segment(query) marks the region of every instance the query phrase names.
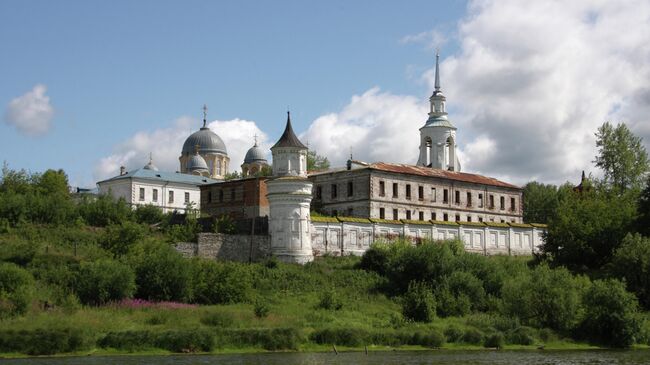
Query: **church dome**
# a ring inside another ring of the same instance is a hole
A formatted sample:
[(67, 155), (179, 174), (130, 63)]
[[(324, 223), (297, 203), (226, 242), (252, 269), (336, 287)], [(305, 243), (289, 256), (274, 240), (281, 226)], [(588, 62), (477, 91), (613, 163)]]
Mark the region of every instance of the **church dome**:
[(267, 162), (266, 157), (262, 149), (257, 146), (257, 144), (256, 144), (248, 150), (245, 156), (244, 161), (245, 164), (249, 164), (255, 162)]
[(187, 167), (189, 172), (200, 171), (206, 171), (208, 170), (208, 166), (204, 158), (199, 155), (197, 151), (190, 159), (188, 162), (188, 166)]
[(202, 153), (219, 153), (227, 155), (227, 150), (223, 141), (219, 136), (204, 125), (200, 130), (190, 135), (183, 144), (182, 154), (187, 155), (193, 154), (196, 145), (198, 145)]

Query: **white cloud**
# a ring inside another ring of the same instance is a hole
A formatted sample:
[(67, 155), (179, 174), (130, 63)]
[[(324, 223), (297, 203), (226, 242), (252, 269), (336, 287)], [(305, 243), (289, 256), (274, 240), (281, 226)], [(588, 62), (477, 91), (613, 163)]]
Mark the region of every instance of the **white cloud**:
[(10, 101), (7, 107), (5, 118), (7, 123), (14, 126), (21, 132), (27, 135), (34, 136), (45, 134), (51, 128), (51, 121), (54, 114), (54, 109), (50, 103), (49, 97), (45, 95), (46, 90), (46, 86), (38, 83), (31, 91)]
[(437, 30), (432, 30), (410, 35), (406, 35), (400, 39), (400, 43), (404, 44), (415, 43), (423, 44), (427, 49), (432, 49), (443, 46), (447, 41), (447, 36), (443, 33)]
[[(508, 176), (515, 182), (522, 183), (532, 179), (558, 183), (568, 180), (577, 181), (582, 169), (589, 171), (594, 169), (592, 162), (596, 152), (594, 132), (604, 121), (625, 122), (650, 146), (650, 89), (646, 83), (650, 78), (650, 4), (646, 1), (610, 2), (600, 1), (547, 1), (523, 2), (516, 0), (476, 1), (469, 6), (467, 16), (459, 25), (460, 53), (445, 59), (441, 66), (442, 85), (452, 111), (450, 116), (458, 128), (459, 140), (465, 141), (463, 168), (499, 177)], [(479, 147), (487, 139), (494, 144), (494, 152), (489, 159)], [(432, 87), (434, 75), (430, 69), (425, 76)]]
[[(190, 117), (180, 117), (170, 127), (151, 131), (141, 131), (116, 146), (113, 153), (109, 156), (102, 158), (95, 167), (94, 177), (97, 182), (118, 174), (120, 166), (124, 166), (129, 170), (143, 167), (148, 161), (149, 153), (153, 153), (153, 163), (162, 171), (179, 171), (179, 158), (184, 141), (189, 135), (197, 130), (200, 125), (199, 121)], [(270, 146), (267, 135), (258, 128), (255, 122), (238, 119), (223, 121), (216, 120), (208, 123), (208, 127), (220, 136), (226, 145), (227, 151), (230, 158), (230, 171), (241, 171), (240, 166), (243, 161), (246, 152), (253, 144), (253, 136), (257, 134), (260, 147), (266, 151)]]
[(426, 105), (416, 98), (411, 96), (403, 96), (382, 92), (377, 88), (373, 88), (360, 95), (353, 96), (349, 104), (339, 112), (321, 116), (312, 123), (307, 131), (300, 136), (301, 140), (309, 142), (310, 148), (329, 159), (333, 165), (343, 165), (349, 157), (351, 146), (354, 159), (369, 161), (404, 161), (415, 164), (418, 156), (419, 129), (426, 120)]

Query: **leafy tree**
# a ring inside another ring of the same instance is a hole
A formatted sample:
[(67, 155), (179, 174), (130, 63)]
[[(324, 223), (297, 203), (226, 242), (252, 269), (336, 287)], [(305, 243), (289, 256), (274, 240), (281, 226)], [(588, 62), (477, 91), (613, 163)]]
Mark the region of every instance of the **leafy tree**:
[(645, 175), (650, 169), (649, 161), (647, 152), (643, 146), (641, 137), (635, 136), (627, 127), (623, 122), (614, 127), (611, 123), (605, 122), (598, 130), (596, 134), (598, 151), (598, 155), (594, 161), (596, 166), (600, 168), (604, 171), (604, 181), (620, 192), (623, 192), (629, 189), (641, 189)]
[(585, 307), (584, 319), (580, 327), (580, 333), (590, 341), (609, 346), (623, 348), (629, 347), (634, 344), (640, 333), (640, 322), (637, 316), (637, 301), (633, 294), (626, 291), (623, 282), (613, 279), (594, 281), (585, 295), (583, 300)]
[(27, 310), (30, 302), (33, 288), (33, 279), (29, 272), (12, 263), (0, 263), (0, 317), (5, 317), (24, 314)]
[(100, 245), (106, 250), (111, 252), (115, 257), (119, 257), (125, 255), (133, 245), (144, 238), (147, 232), (146, 227), (134, 222), (126, 221), (122, 223), (108, 226), (106, 230), (100, 239)]
[(179, 253), (175, 251), (172, 247), (160, 242), (148, 242), (133, 248), (130, 255), (131, 265), (135, 269), (137, 289), (136, 298), (159, 301), (185, 301), (191, 298), (191, 268)]
[(273, 175), (272, 167), (267, 165), (264, 165), (255, 175), (256, 177), (260, 177), (271, 176)]
[(66, 174), (62, 169), (56, 170), (49, 169), (44, 173), (42, 174), (38, 180), (37, 186), (40, 191), (46, 194), (59, 194), (65, 196), (69, 195), (68, 179)]
[(134, 212), (135, 218), (138, 223), (145, 224), (154, 224), (161, 223), (164, 218), (164, 214), (160, 207), (155, 206), (151, 204), (145, 205), (138, 205)]
[(322, 156), (317, 154), (317, 151), (309, 150), (307, 154), (307, 170), (310, 171), (325, 170), (330, 167), (330, 163), (327, 157)]
[(579, 192), (571, 192), (564, 198), (560, 200), (556, 215), (552, 216), (549, 222), (545, 243), (542, 249), (543, 255), (552, 261), (553, 265), (564, 265), (573, 270), (582, 271), (599, 268), (610, 261), (614, 250), (619, 247), (622, 240), (632, 228), (635, 220), (636, 212), (636, 203), (632, 195), (628, 194), (619, 195), (613, 194), (601, 188), (596, 188)]
[(132, 219), (133, 211), (127, 202), (122, 198), (116, 200), (111, 195), (101, 195), (95, 199), (87, 197), (79, 203), (79, 215), (90, 225), (100, 227), (104, 227), (113, 224), (121, 224), (121, 223)]
[(621, 246), (615, 252), (612, 262), (612, 271), (615, 276), (624, 280), (628, 289), (636, 294), (641, 304), (646, 308), (650, 308), (650, 238), (644, 237), (638, 234), (628, 234), (623, 241)]
[(642, 192), (638, 202), (638, 216), (636, 224), (637, 230), (644, 235), (650, 236), (650, 174), (647, 179), (645, 188)]
[(524, 222), (547, 223), (550, 217), (554, 214), (558, 204), (558, 190), (555, 185), (549, 184), (548, 185), (534, 181), (525, 184), (523, 195), (523, 216)]
[(242, 176), (238, 171), (234, 171), (224, 175), (224, 180), (226, 181), (238, 179), (242, 178)]
[(92, 305), (101, 305), (109, 302), (131, 297), (135, 291), (135, 275), (130, 267), (117, 261), (108, 259), (91, 262), (82, 264), (77, 281), (76, 291), (79, 298), (82, 303)]
[(246, 269), (247, 267), (239, 264), (219, 262), (212, 260), (194, 260), (192, 266), (193, 290), (193, 301), (202, 304), (231, 304), (245, 302), (250, 298), (252, 289), (252, 282), (250, 273)]

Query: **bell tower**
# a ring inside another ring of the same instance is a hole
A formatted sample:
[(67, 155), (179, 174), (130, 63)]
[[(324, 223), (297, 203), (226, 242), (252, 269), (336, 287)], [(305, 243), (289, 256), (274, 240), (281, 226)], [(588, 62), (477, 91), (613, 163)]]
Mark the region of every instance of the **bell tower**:
[(420, 151), (417, 165), (422, 166), (453, 171), (461, 171), (461, 166), (456, 151), (456, 127), (448, 120), (446, 108), (446, 99), (441, 90), (440, 84), (439, 61), (439, 54), (436, 52), (435, 81), (435, 88), (433, 93), (429, 99), (430, 103), (430, 108), (429, 117), (424, 126), (420, 128)]

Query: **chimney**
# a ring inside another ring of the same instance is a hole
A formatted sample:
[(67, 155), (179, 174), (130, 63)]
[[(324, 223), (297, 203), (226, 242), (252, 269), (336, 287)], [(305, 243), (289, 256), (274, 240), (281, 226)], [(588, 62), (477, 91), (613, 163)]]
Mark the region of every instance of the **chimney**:
[(125, 174), (126, 172), (125, 167), (126, 166), (120, 166), (120, 176), (126, 175)]

